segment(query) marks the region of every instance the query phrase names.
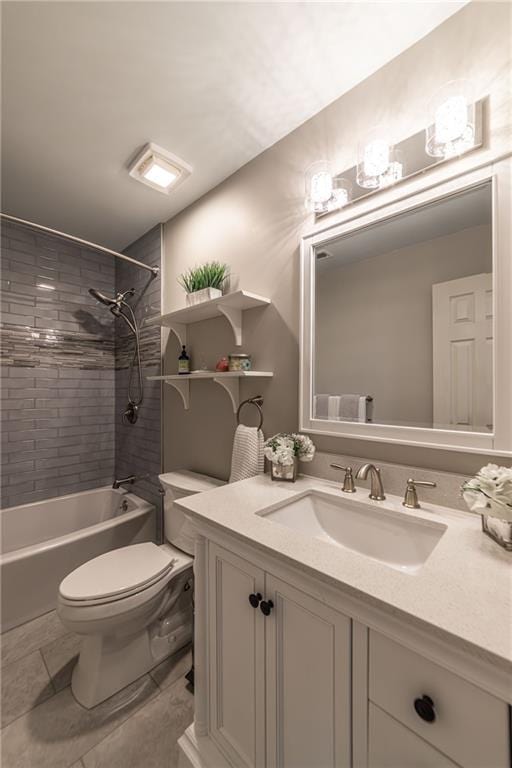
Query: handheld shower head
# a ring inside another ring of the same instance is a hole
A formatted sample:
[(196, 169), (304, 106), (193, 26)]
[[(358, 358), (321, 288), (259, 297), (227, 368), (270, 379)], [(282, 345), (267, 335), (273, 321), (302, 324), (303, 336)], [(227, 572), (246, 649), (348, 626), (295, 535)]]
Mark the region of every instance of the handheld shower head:
[(90, 288), (88, 293), (96, 299), (96, 300), (110, 308), (114, 305), (118, 305), (116, 299), (107, 297), (103, 294), (94, 288)]

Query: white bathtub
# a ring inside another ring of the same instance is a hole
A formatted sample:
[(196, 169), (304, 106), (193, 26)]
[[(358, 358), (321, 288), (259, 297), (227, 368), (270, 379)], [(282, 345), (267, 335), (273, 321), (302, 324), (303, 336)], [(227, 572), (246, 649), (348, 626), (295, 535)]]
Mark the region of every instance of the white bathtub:
[(91, 558), (116, 548), (143, 541), (155, 541), (155, 510), (153, 505), (122, 489), (116, 490), (107, 487), (0, 510), (1, 530), (0, 576), (1, 582), (1, 632), (5, 631), (55, 608), (59, 584), (68, 573)]

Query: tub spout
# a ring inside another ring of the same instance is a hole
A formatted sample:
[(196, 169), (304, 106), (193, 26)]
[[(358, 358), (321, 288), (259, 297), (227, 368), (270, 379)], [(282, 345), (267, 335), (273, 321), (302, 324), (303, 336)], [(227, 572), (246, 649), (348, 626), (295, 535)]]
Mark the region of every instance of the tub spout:
[(133, 484), (136, 480), (137, 479), (135, 475), (131, 475), (127, 477), (122, 479), (116, 479), (113, 481), (112, 488), (114, 489), (118, 489), (124, 484)]

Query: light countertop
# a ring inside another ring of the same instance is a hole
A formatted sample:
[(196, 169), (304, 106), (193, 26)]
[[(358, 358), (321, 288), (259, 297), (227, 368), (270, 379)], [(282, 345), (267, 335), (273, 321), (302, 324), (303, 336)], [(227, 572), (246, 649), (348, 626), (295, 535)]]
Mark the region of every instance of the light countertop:
[(200, 494), (182, 498), (176, 503), (193, 519), (206, 522), (223, 531), (228, 532), (338, 588), (346, 594), (406, 617), (425, 629), (434, 628), (437, 634), (459, 642), (467, 650), (473, 651), (509, 672), (512, 668), (512, 553), (507, 552), (482, 533), (479, 516), (426, 503), (418, 510), (405, 510), (397, 496), (388, 495), (384, 503), (368, 500), (368, 490), (359, 488), (349, 499), (447, 525), (447, 529), (427, 560), (416, 573), (405, 573), (364, 555), (306, 535), (260, 516), (264, 509), (291, 499), (310, 489), (317, 489), (343, 498), (338, 484), (314, 478), (300, 477), (296, 483), (272, 482), (268, 474), (256, 477)]

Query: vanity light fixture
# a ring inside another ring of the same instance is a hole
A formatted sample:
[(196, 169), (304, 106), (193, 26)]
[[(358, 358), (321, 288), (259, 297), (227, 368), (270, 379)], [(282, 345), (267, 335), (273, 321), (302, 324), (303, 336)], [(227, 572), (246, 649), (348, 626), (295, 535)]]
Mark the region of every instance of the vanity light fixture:
[(475, 105), (469, 93), (469, 84), (463, 80), (455, 80), (446, 84), (434, 95), (429, 104), (429, 120), (426, 132), (426, 153), (432, 157), (440, 157), (446, 159), (460, 155), (472, 148), (475, 140)]
[(432, 169), (445, 162), (483, 146), (485, 96), (474, 102), (471, 85), (466, 80), (455, 80), (446, 84), (434, 95), (429, 105), (429, 124), (413, 134), (402, 138), (397, 142), (392, 141), (385, 127), (379, 124), (366, 133), (358, 144), (356, 164), (335, 176), (331, 163), (327, 160), (315, 163), (306, 171), (306, 209), (317, 216), (328, 214)]
[(148, 143), (130, 167), (129, 172), (130, 176), (164, 194), (169, 194), (177, 188), (192, 172), (192, 167), (184, 161), (156, 144)]

